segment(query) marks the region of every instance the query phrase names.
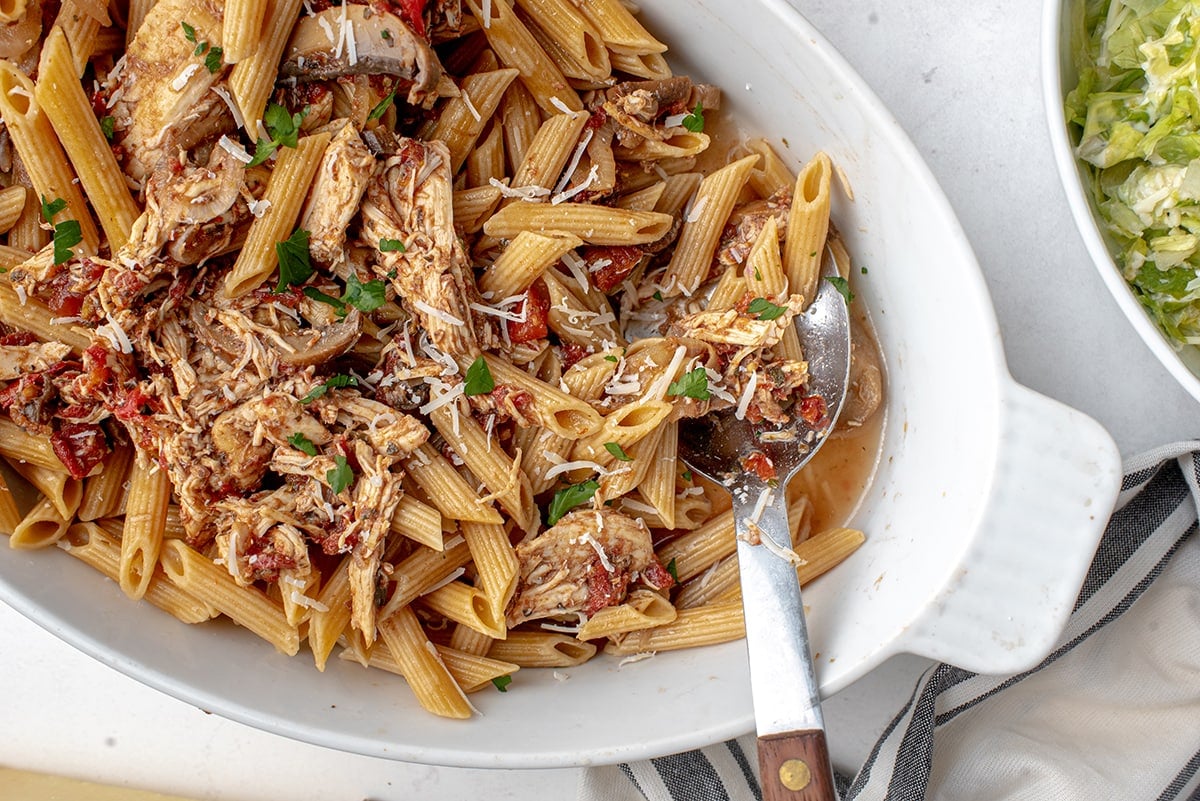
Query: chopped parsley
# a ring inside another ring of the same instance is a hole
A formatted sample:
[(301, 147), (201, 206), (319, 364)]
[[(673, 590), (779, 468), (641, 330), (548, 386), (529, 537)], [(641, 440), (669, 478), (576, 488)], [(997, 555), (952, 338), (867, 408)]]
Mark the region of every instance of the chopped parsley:
[(403, 242), (397, 239), (388, 239), (384, 238), (379, 240), (379, 250), (382, 252), (405, 252), (406, 248)]
[(381, 280), (372, 280), (362, 284), (355, 273), (351, 272), (348, 277), (346, 290), (342, 298), (343, 302), (363, 312), (370, 312), (379, 308), (385, 301), (385, 287)]
[(604, 445), (605, 449), (617, 460), (623, 462), (628, 462), (633, 460), (624, 450), (620, 444), (615, 442), (606, 442)]
[(685, 374), (677, 381), (671, 382), (666, 393), (671, 396), (683, 396), (707, 401), (710, 397), (707, 372), (704, 367), (698, 367)]
[(657, 301), (663, 302), (664, 298), (661, 292), (657, 290), (653, 293), (652, 298)]
[(754, 277), (756, 281), (761, 281), (763, 280), (760, 268), (757, 266), (755, 266)]
[(201, 42), (196, 45), (193, 51), (193, 55), (196, 56), (202, 55), (208, 48), (209, 46), (207, 42)]
[(259, 137), (252, 160), (246, 165), (251, 167), (263, 163), (282, 146), (297, 148), (301, 123), (310, 110), (307, 106), (299, 112), (292, 114), (283, 106), (273, 103), (269, 103), (264, 113), (263, 122), (270, 139)]
[(676, 558), (673, 557), (666, 566), (665, 568), (677, 585), (679, 582), (679, 578), (676, 561)]
[(53, 243), (54, 265), (62, 264), (70, 260), (74, 254), (72, 248), (82, 242), (83, 238), (79, 221), (71, 219), (57, 223), (54, 228)]
[(599, 482), (593, 478), (579, 484), (570, 485), (556, 493), (550, 503), (547, 512), (547, 523), (553, 527), (566, 513), (578, 506), (591, 500), (599, 487)]
[(345, 490), (353, 483), (354, 477), (353, 470), (351, 469), (345, 456), (339, 455), (334, 457), (336, 467), (326, 472), (326, 477), (329, 484), (335, 494), (340, 494)]
[(223, 67), (223, 48), (219, 47), (213, 47), (207, 51), (204, 63), (209, 72), (215, 74)]
[(310, 231), (297, 228), (288, 239), (277, 243), (275, 247), (279, 262), (280, 278), (274, 293), (283, 292), (290, 286), (304, 283), (313, 273), (309, 252)]
[(610, 354), (611, 355), (605, 355), (604, 358), (607, 361), (614, 363), (618, 363), (619, 361), (618, 357), (614, 356)]
[(686, 470), (681, 474), (683, 479), (689, 483), (693, 481), (693, 475), (691, 470)]
[(331, 389), (358, 385), (357, 379), (352, 376), (343, 374), (336, 374), (323, 383), (313, 388), (300, 402), (307, 404), (310, 403), (325, 395)]
[(41, 214), (46, 223), (53, 223), (53, 217), (65, 209), (67, 205), (67, 201), (61, 198), (56, 198), (52, 201), (48, 201), (44, 194), (41, 198)]
[(705, 122), (703, 112), (702, 103), (698, 102), (691, 113), (684, 117), (681, 123), (684, 128), (693, 133), (698, 133), (703, 131)]
[(467, 369), (464, 391), (465, 396), (473, 396), (491, 393), (495, 387), (495, 381), (483, 356), (479, 356)]
[(181, 26), (184, 32), (185, 39), (190, 42), (197, 42), (197, 40), (195, 28), (186, 22), (180, 22)]
[(762, 297), (753, 298), (746, 310), (751, 314), (756, 315), (757, 319), (768, 321), (774, 320), (780, 317), (787, 311), (787, 307), (775, 304)]
[(507, 692), (507, 688), (512, 681), (511, 675), (505, 675), (496, 677), (491, 680), (496, 689), (501, 692)]
[(848, 281), (840, 276), (829, 276), (824, 279), (829, 282), (842, 296), (849, 305), (854, 299), (855, 295), (850, 289)]
[(99, 119), (99, 125), (102, 133), (108, 142), (112, 140), (115, 132), (115, 120), (113, 116), (105, 116)]
[(347, 313), (347, 307), (351, 306), (363, 312), (373, 311), (381, 306), (385, 301), (385, 287), (381, 280), (372, 280), (364, 284), (358, 278), (356, 274), (351, 273), (348, 279), (346, 289), (341, 298), (334, 297), (311, 286), (303, 287), (303, 294), (313, 300), (327, 304), (335, 308), (339, 317), (344, 317)]
[(390, 93), (372, 108), (368, 115), (367, 120), (372, 121), (378, 120), (385, 114), (389, 107), (393, 104), (396, 93), (396, 89), (394, 86)]
[(860, 272), (863, 276), (868, 274), (868, 269), (865, 265), (860, 268)]
[(301, 432), (297, 432), (288, 437), (288, 443), (297, 449), (310, 456), (317, 456), (317, 449), (315, 445), (306, 435)]

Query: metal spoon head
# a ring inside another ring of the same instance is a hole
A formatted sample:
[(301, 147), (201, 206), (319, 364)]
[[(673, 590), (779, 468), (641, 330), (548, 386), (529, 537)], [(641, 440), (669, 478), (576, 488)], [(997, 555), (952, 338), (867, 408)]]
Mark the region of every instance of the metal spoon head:
[[(831, 431), (844, 404), (848, 386), (851, 348), (849, 303), (833, 282), (825, 279), (841, 277), (832, 250), (827, 247), (822, 262), (821, 279), (814, 301), (795, 320), (802, 349), (808, 364), (808, 380), (803, 397), (789, 410), (790, 421), (782, 426), (738, 420), (731, 409), (682, 421), (679, 442), (681, 458), (695, 471), (731, 489), (747, 471), (747, 459), (758, 451), (770, 459), (779, 480), (784, 484), (815, 455)], [(823, 414), (813, 413), (823, 405)]]

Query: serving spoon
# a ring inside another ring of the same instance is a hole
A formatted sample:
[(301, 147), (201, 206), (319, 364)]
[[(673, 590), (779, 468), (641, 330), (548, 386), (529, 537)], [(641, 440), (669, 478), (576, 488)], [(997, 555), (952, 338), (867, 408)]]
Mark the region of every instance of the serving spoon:
[[(786, 488), (791, 478), (814, 456), (832, 429), (847, 393), (851, 348), (848, 302), (831, 280), (821, 280), (814, 302), (795, 320), (810, 373), (806, 393), (822, 398), (826, 412), (818, 418), (793, 408), (790, 422), (782, 426), (738, 420), (732, 409), (682, 421), (679, 440), (680, 456), (692, 470), (727, 488), (732, 495), (763, 796), (764, 801), (818, 801), (837, 799), (795, 564), (788, 559), (792, 546), (787, 514)], [(821, 267), (822, 279), (840, 275), (832, 251), (826, 246)], [(764, 457), (769, 460), (776, 477), (766, 481), (755, 467)]]

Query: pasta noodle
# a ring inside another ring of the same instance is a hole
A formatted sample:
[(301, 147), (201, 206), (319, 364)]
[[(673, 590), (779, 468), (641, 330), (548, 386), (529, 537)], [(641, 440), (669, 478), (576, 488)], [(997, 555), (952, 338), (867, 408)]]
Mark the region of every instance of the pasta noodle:
[[(680, 463), (686, 418), (729, 411), (767, 427), (786, 421), (808, 392), (805, 354), (792, 321), (814, 291), (820, 252), (831, 247), (850, 280), (849, 256), (829, 225), (829, 158), (820, 152), (797, 174), (767, 139), (738, 142), (721, 119), (720, 90), (673, 74), (666, 51), (623, 0), (468, 0), (469, 15), (435, 2), (410, 18), (407, 5), (309, 4), (296, 0), (234, 0), (213, 6), (182, 0), (131, 0), (113, 22), (103, 0), (65, 0), (41, 34), (13, 0), (0, 18), (0, 113), (14, 147), (0, 167), (0, 451), (0, 526), (13, 548), (57, 547), (187, 624), (239, 625), (289, 656), (307, 647), (319, 671), (332, 656), (402, 676), (425, 710), (454, 719), (475, 713), (465, 694), (500, 687), (519, 668), (571, 668), (603, 653), (629, 656), (725, 641), (743, 634), (732, 510), (723, 492)], [(839, 526), (849, 504), (818, 474), (784, 487), (803, 582), (851, 556), (865, 535)], [(864, 400), (845, 449), (870, 453), (872, 401)], [(866, 458), (837, 484), (866, 483)], [(869, 364), (874, 346), (856, 332), (856, 352)], [(27, 48), (11, 41), (21, 28), (36, 37)]]

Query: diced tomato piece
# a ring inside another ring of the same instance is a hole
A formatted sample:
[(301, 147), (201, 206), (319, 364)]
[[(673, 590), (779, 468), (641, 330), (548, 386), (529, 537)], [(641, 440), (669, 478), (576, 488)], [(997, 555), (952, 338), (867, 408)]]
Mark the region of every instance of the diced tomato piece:
[(506, 322), (509, 339), (514, 344), (520, 344), (546, 337), (548, 333), (548, 313), (550, 305), (550, 297), (544, 281), (540, 279), (529, 288), (520, 304), (515, 307), (515, 314), (520, 316), (524, 313), (524, 322), (518, 322), (510, 320)]
[(583, 359), (590, 355), (590, 350), (585, 346), (577, 343), (565, 342), (561, 345), (562, 357), (562, 365), (564, 370), (568, 369)]
[(609, 572), (603, 565), (598, 555), (593, 560), (587, 575), (588, 596), (583, 611), (589, 618), (601, 609), (622, 603), (631, 578), (628, 572), (619, 571)]
[(645, 583), (658, 590), (665, 590), (675, 585), (676, 582), (668, 570), (661, 565), (657, 558), (652, 558), (649, 565), (641, 572), (642, 579)]
[(32, 344), (38, 341), (35, 335), (29, 332), (19, 331), (0, 336), (0, 346), (23, 346)]
[(427, 38), (427, 33), (424, 18), (424, 11), (428, 0), (393, 0), (399, 7), (400, 16), (409, 26), (418, 37)]
[(811, 426), (815, 426), (821, 423), (827, 416), (828, 412), (826, 404), (822, 397), (815, 395), (810, 395), (802, 398), (799, 403), (799, 413), (801, 418)]
[(742, 459), (741, 462), (743, 469), (754, 474), (759, 477), (762, 481), (767, 482), (777, 479), (777, 472), (771, 460), (762, 451), (754, 451)]
[[(581, 257), (588, 266), (593, 286), (606, 294), (612, 291), (628, 277), (645, 253), (639, 248), (631, 246), (597, 246), (584, 249), (581, 253)], [(598, 263), (602, 264), (599, 268), (594, 267)]]
[(63, 426), (50, 436), (53, 450), (73, 479), (81, 479), (87, 476), (95, 466), (101, 462), (109, 452), (107, 440), (103, 430), (98, 425), (90, 424), (71, 423)]

